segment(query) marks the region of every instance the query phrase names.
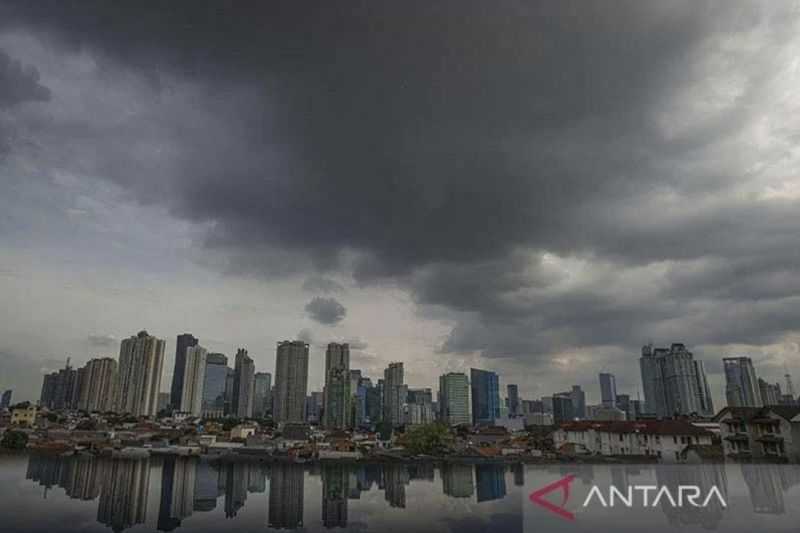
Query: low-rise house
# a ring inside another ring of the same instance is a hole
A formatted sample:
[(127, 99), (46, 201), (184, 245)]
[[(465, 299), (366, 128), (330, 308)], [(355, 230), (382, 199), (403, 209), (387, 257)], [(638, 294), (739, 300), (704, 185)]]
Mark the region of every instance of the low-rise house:
[(497, 426), (485, 426), (477, 429), (468, 436), (469, 443), (474, 446), (496, 446), (509, 440), (511, 436), (506, 428)]
[(245, 440), (250, 436), (256, 434), (256, 426), (240, 424), (234, 427), (230, 431), (230, 440), (237, 439)]
[(684, 420), (647, 420), (645, 421), (576, 421), (562, 424), (552, 435), (555, 449), (575, 455), (586, 454), (609, 456), (637, 456), (654, 457), (666, 462), (682, 462), (682, 453), (689, 445), (713, 445), (713, 434)]
[(10, 421), (11, 425), (16, 425), (28, 427), (32, 427), (35, 425), (37, 416), (38, 408), (34, 405), (27, 402), (14, 406), (11, 410), (11, 417)]
[(747, 407), (725, 407), (714, 419), (720, 423), (720, 434), (723, 444), (723, 449), (726, 457), (735, 460), (745, 460), (760, 459), (795, 462), (800, 462), (800, 407), (786, 406), (770, 406), (761, 408)]

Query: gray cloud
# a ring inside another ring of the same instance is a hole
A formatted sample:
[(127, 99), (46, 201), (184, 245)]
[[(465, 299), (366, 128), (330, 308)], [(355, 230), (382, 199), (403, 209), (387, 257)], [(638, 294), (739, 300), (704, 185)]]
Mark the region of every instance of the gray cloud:
[(344, 291), (344, 287), (338, 282), (332, 279), (316, 275), (306, 278), (302, 286), (303, 290), (311, 292), (335, 293)]
[(305, 305), (305, 310), (309, 317), (318, 322), (325, 325), (335, 325), (343, 320), (347, 312), (345, 307), (338, 301), (334, 298), (316, 297)]
[(7, 109), (20, 103), (32, 101), (48, 101), (51, 96), (50, 90), (39, 83), (39, 73), (35, 67), (21, 64), (18, 60), (13, 60), (5, 51), (0, 50), (0, 110)]
[[(307, 275), (304, 290), (331, 293), (339, 289), (328, 275), (352, 275), (358, 284), (398, 286), (410, 292), (424, 314), (455, 324), (439, 351), (515, 358), (547, 366), (549, 355), (579, 347), (615, 347), (628, 354), (648, 338), (694, 344), (769, 343), (797, 329), (800, 204), (794, 150), (800, 104), (786, 97), (798, 81), (785, 71), (798, 35), (798, 16), (789, 3), (699, 3), (621, 2), (612, 11), (600, 4), (492, 5), (483, 2), (415, 3), (373, 2), (354, 13), (326, 3), (313, 13), (292, 6), (226, 14), (223, 25), (216, 11), (131, 5), (111, 9), (101, 2), (88, 9), (13, 3), (0, 13), (7, 27), (24, 28), (65, 52), (87, 49), (108, 72), (137, 78), (140, 113), (119, 124), (110, 108), (46, 126), (39, 140), (49, 161), (115, 182), (139, 202), (164, 206), (173, 215), (208, 228), (202, 241), (208, 256), (221, 255), (220, 269), (240, 275)], [(346, 311), (336, 299), (317, 297), (305, 307), (311, 318), (326, 325), (340, 322)]]

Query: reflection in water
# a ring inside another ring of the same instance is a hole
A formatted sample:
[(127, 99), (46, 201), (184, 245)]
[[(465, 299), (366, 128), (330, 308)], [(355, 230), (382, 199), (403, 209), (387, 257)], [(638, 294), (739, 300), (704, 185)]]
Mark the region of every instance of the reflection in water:
[(505, 467), (501, 465), (476, 465), (475, 468), (477, 492), (477, 502), (489, 501), (503, 498), (506, 494), (505, 473)]
[(304, 482), (304, 470), (302, 465), (292, 464), (277, 464), (272, 466), (270, 485), (268, 520), (269, 527), (279, 529), (295, 529), (303, 526)]
[(742, 474), (749, 491), (754, 513), (763, 514), (785, 514), (784, 493), (794, 486), (800, 484), (800, 469), (771, 464), (765, 465), (741, 464)]
[[(68, 498), (97, 501), (96, 520), (117, 532), (145, 523), (162, 531), (191, 528), (185, 521), (215, 511), (231, 519), (238, 519), (250, 493), (267, 493), (267, 527), (274, 529), (311, 529), (315, 527), (364, 529), (366, 525), (352, 514), (376, 507), (408, 509), (408, 518), (414, 518), (420, 499), (407, 499), (407, 490), (426, 488), (424, 494), (439, 494), (442, 502), (453, 499), (468, 504), (471, 513), (484, 502), (507, 501), (512, 494), (519, 497), (520, 490), (507, 494), (507, 483), (513, 482), (511, 489), (524, 485), (527, 471), (522, 465), (458, 464), (428, 465), (331, 463), (308, 465), (223, 461), (212, 462), (184, 457), (129, 459), (96, 458), (91, 456), (65, 457), (30, 455), (25, 477), (43, 487), (42, 497), (49, 500), (63, 496), (49, 491), (60, 486)], [(786, 493), (800, 486), (800, 467), (778, 465), (695, 465), (691, 467), (576, 465), (563, 464), (535, 466), (532, 483), (540, 473), (553, 480), (568, 474), (576, 475), (576, 486), (585, 489), (595, 483), (622, 487), (645, 483), (666, 486), (675, 495), (681, 486), (698, 486), (704, 495), (715, 485), (728, 502), (730, 476), (737, 478), (736, 486), (745, 487), (754, 512), (781, 515), (793, 510), (784, 500)], [(670, 527), (697, 526), (707, 529), (725, 529), (723, 522), (728, 511), (713, 498), (707, 507), (673, 507), (664, 500), (659, 503), (660, 512)], [(304, 499), (307, 494), (316, 494), (321, 485), (321, 507), (310, 511), (311, 526), (304, 523)], [(369, 498), (355, 504), (349, 500), (362, 500), (362, 492), (382, 491), (384, 500)], [(148, 496), (159, 506), (148, 518)], [(264, 504), (264, 500), (252, 497), (256, 506)], [(510, 512), (520, 514), (520, 507), (512, 507)], [(217, 509), (221, 497), (224, 503), (221, 509)]]
[(112, 460), (108, 465), (104, 482), (101, 489), (97, 515), (97, 521), (112, 528), (116, 532), (144, 522), (146, 517), (150, 471), (149, 459)]
[[(679, 487), (691, 485), (699, 487), (703, 495), (707, 494), (715, 485), (722, 495), (724, 500), (728, 501), (728, 485), (723, 464), (701, 464), (686, 468), (672, 468), (660, 466), (656, 467), (657, 484), (667, 486), (672, 494), (678, 494)], [(675, 526), (698, 525), (708, 529), (716, 529), (723, 518), (724, 509), (717, 498), (709, 501), (707, 507), (697, 507), (689, 505), (681, 507), (673, 507), (663, 498), (661, 502), (661, 507), (670, 525)]]

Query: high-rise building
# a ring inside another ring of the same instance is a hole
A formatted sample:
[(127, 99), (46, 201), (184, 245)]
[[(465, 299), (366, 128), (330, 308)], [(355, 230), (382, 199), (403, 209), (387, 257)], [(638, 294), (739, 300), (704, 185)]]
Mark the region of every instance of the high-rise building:
[(599, 373), (599, 379), (601, 394), (601, 402), (604, 406), (611, 407), (615, 406), (617, 402), (616, 380), (614, 375), (609, 373)]
[(404, 409), (407, 399), (407, 387), (404, 383), (404, 371), (402, 362), (393, 362), (384, 370), (384, 422), (387, 422), (393, 428), (401, 426), (404, 422)]
[(361, 370), (351, 368), (350, 373), (351, 401), (351, 414), (352, 426), (356, 428), (364, 428), (369, 427), (369, 420), (367, 412), (367, 390), (373, 386), (370, 378), (362, 376)]
[(13, 391), (9, 389), (4, 391), (0, 400), (0, 409), (9, 408), (11, 404), (11, 402)]
[(232, 406), (234, 416), (238, 418), (252, 418), (253, 414), (254, 388), (255, 365), (253, 360), (248, 355), (247, 350), (239, 348), (237, 352), (235, 359)]
[(695, 372), (697, 383), (696, 385), (699, 392), (700, 410), (700, 414), (711, 416), (715, 414), (712, 397), (706, 375), (704, 362), (699, 360), (694, 360)]
[(511, 417), (515, 417), (521, 414), (520, 410), (519, 395), (518, 386), (515, 384), (507, 384), (507, 399), (508, 415)]
[(92, 359), (86, 363), (79, 397), (78, 408), (90, 412), (107, 412), (113, 410), (117, 383), (118, 365), (117, 361), (109, 357)]
[(430, 388), (425, 388), (421, 389), (407, 389), (407, 410), (406, 423), (413, 425), (421, 425), (433, 423), (435, 419), (433, 407), (433, 395)]
[(305, 406), (308, 378), (309, 344), (302, 341), (283, 341), (278, 343), (276, 354), (275, 379), (273, 402), (273, 419), (279, 423), (293, 422), (300, 423), (304, 422)]
[(326, 354), (325, 373), (324, 404), (323, 414), (325, 427), (331, 429), (344, 429), (350, 426), (351, 404), (351, 383), (349, 363), (350, 359), (349, 344), (330, 343), (327, 347)]
[(183, 396), (184, 379), (186, 350), (191, 347), (197, 346), (199, 341), (191, 334), (185, 333), (177, 336), (174, 368), (170, 392), (171, 403), (172, 409), (180, 409)]
[(726, 381), (726, 399), (729, 407), (759, 407), (763, 406), (760, 391), (758, 387), (758, 380), (753, 366), (752, 361), (749, 357), (729, 357), (723, 359), (723, 364)]
[(714, 414), (708, 385), (703, 367), (695, 361), (691, 352), (682, 343), (674, 343), (668, 348), (655, 348), (651, 345), (643, 346), (640, 367), (645, 397), (645, 406), (647, 413), (662, 418), (683, 415), (699, 414), (709, 416)]
[(439, 392), (438, 401), (441, 420), (448, 425), (453, 426), (464, 424), (471, 424), (472, 420), (470, 410), (470, 389), (468, 377), (463, 373), (454, 373), (453, 372), (439, 376)]
[(371, 426), (377, 425), (382, 421), (383, 413), (383, 380), (379, 379), (377, 384), (367, 387), (365, 402), (366, 416)]
[(785, 381), (786, 389), (785, 394), (793, 398), (794, 398), (795, 394), (794, 386), (792, 380), (791, 374), (789, 373), (788, 368), (786, 368), (784, 378), (785, 376)]
[(78, 371), (70, 365), (70, 359), (68, 358), (64, 368), (44, 376), (40, 397), (40, 406), (53, 410), (77, 409), (80, 393), (80, 387)]
[(179, 407), (180, 411), (191, 414), (191, 415), (199, 418), (202, 414), (203, 390), (205, 379), (205, 375), (207, 363), (207, 350), (199, 345), (194, 345), (188, 347), (185, 351), (185, 367), (183, 373), (182, 395)]
[(115, 405), (115, 410), (119, 413), (125, 413), (137, 416), (156, 416), (158, 405), (158, 396), (160, 389), (164, 355), (165, 341), (149, 335), (144, 329), (135, 336), (125, 339), (121, 343), (118, 369), (119, 377)]
[(571, 397), (574, 417), (580, 419), (586, 419), (587, 415), (586, 410), (586, 398), (585, 393), (579, 385), (573, 385), (571, 391)]
[(323, 408), (323, 392), (315, 391), (306, 397), (305, 412), (305, 421), (309, 424), (317, 425), (321, 423), (322, 412)]
[(758, 383), (760, 394), (762, 401), (765, 406), (773, 406), (781, 404), (783, 394), (779, 383), (772, 384), (758, 377)]
[(472, 368), (470, 372), (471, 399), (472, 409), (472, 417), (474, 425), (493, 425), (495, 420), (500, 417), (499, 381), (498, 376), (495, 372)]
[(272, 383), (272, 375), (267, 372), (257, 372), (255, 375), (254, 405), (253, 410), (254, 416), (258, 418), (265, 418), (271, 409), (270, 403)]
[(571, 392), (556, 393), (552, 398), (553, 406), (553, 419), (556, 424), (572, 421), (575, 418)]
[(202, 415), (205, 418), (221, 418), (225, 413), (225, 402), (226, 382), (229, 369), (227, 366), (228, 359), (224, 354), (218, 353), (209, 353), (206, 357), (206, 368), (203, 388)]

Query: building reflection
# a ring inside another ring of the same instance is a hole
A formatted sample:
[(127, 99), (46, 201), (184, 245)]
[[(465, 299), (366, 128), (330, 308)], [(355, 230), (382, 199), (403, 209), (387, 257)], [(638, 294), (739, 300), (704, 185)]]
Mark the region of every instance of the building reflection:
[(495, 500), (503, 498), (506, 494), (505, 471), (505, 467), (501, 465), (482, 465), (475, 465), (475, 475), (477, 494), (477, 501), (481, 502)]
[(462, 464), (444, 464), (441, 469), (442, 487), (443, 494), (455, 498), (470, 498), (474, 493), (474, 485), (473, 466)]
[[(728, 501), (728, 485), (724, 465), (714, 464), (697, 464), (689, 466), (655, 466), (657, 485), (667, 487), (672, 494), (678, 494), (679, 486), (699, 486), (702, 495), (707, 495), (715, 485), (725, 501)], [(661, 508), (666, 517), (669, 524), (674, 527), (693, 526), (700, 526), (706, 529), (717, 529), (723, 517), (724, 508), (718, 498), (711, 498), (705, 507), (694, 506), (690, 505), (680, 506), (671, 506), (665, 497), (660, 502)]]
[(385, 499), (391, 507), (402, 508), (406, 508), (406, 494), (405, 490), (406, 486), (410, 481), (409, 473), (405, 466), (401, 464), (389, 464), (384, 466), (384, 474), (383, 478), (384, 492)]
[[(148, 522), (148, 495), (152, 501), (149, 527), (164, 531), (177, 531), (193, 513), (217, 511), (229, 518), (237, 517), (247, 501), (248, 493), (265, 493), (269, 484), (267, 524), (270, 528), (291, 530), (304, 527), (305, 475), (322, 487), (321, 525), (327, 528), (353, 528), (357, 521), (348, 500), (361, 498), (362, 491), (382, 491), (385, 507), (406, 508), (406, 491), (421, 489), (439, 474), (441, 478), (441, 495), (448, 498), (474, 498), (478, 503), (507, 498), (506, 476), (512, 476), (517, 487), (525, 482), (524, 466), (445, 464), (437, 469), (431, 466), (396, 464), (356, 464), (330, 463), (310, 465), (279, 463), (268, 466), (259, 463), (230, 461), (211, 462), (185, 457), (118, 459), (77, 456), (71, 457), (29, 455), (26, 478), (42, 487), (44, 498), (64, 496), (49, 491), (60, 487), (69, 499), (97, 500), (96, 517), (98, 522), (117, 532)], [(594, 483), (595, 475), (608, 475), (610, 483), (619, 487), (641, 484), (643, 478), (676, 494), (681, 486), (698, 486), (704, 495), (715, 486), (728, 502), (728, 473), (741, 469), (742, 477), (755, 513), (784, 514), (792, 510), (792, 502), (785, 501), (787, 492), (800, 487), (800, 467), (789, 465), (747, 464), (732, 465), (698, 464), (689, 466), (629, 466), (555, 465), (538, 467), (554, 475), (575, 474), (577, 483)], [(719, 528), (726, 511), (717, 498), (710, 498), (707, 507), (673, 506), (664, 498), (658, 504), (668, 523), (676, 529), (691, 526), (713, 529)], [(363, 505), (374, 505), (375, 498), (365, 498)], [(216, 509), (220, 497), (224, 497), (224, 508)]]
[(196, 479), (196, 460), (192, 458), (168, 456), (164, 460), (162, 466), (161, 493), (157, 529), (161, 531), (172, 531), (181, 525), (181, 521), (192, 514), (194, 507)]
[(274, 464), (271, 470), (268, 516), (268, 527), (276, 529), (295, 529), (303, 526), (304, 480), (304, 470), (303, 465), (293, 464)]
[(755, 513), (764, 514), (785, 514), (786, 510), (784, 498), (784, 493), (800, 483), (800, 468), (792, 466), (767, 464), (742, 464), (741, 468), (743, 477), (748, 488), (751, 502)]
[(326, 464), (322, 466), (322, 482), (323, 486), (322, 505), (322, 521), (325, 528), (346, 527), (348, 518), (348, 498), (351, 470), (344, 465), (332, 463), (334, 464)]
[(101, 489), (97, 514), (97, 521), (109, 527), (116, 532), (145, 522), (146, 518), (148, 491), (150, 476), (150, 462), (148, 457), (143, 459), (115, 459), (111, 461), (107, 470), (107, 475)]

